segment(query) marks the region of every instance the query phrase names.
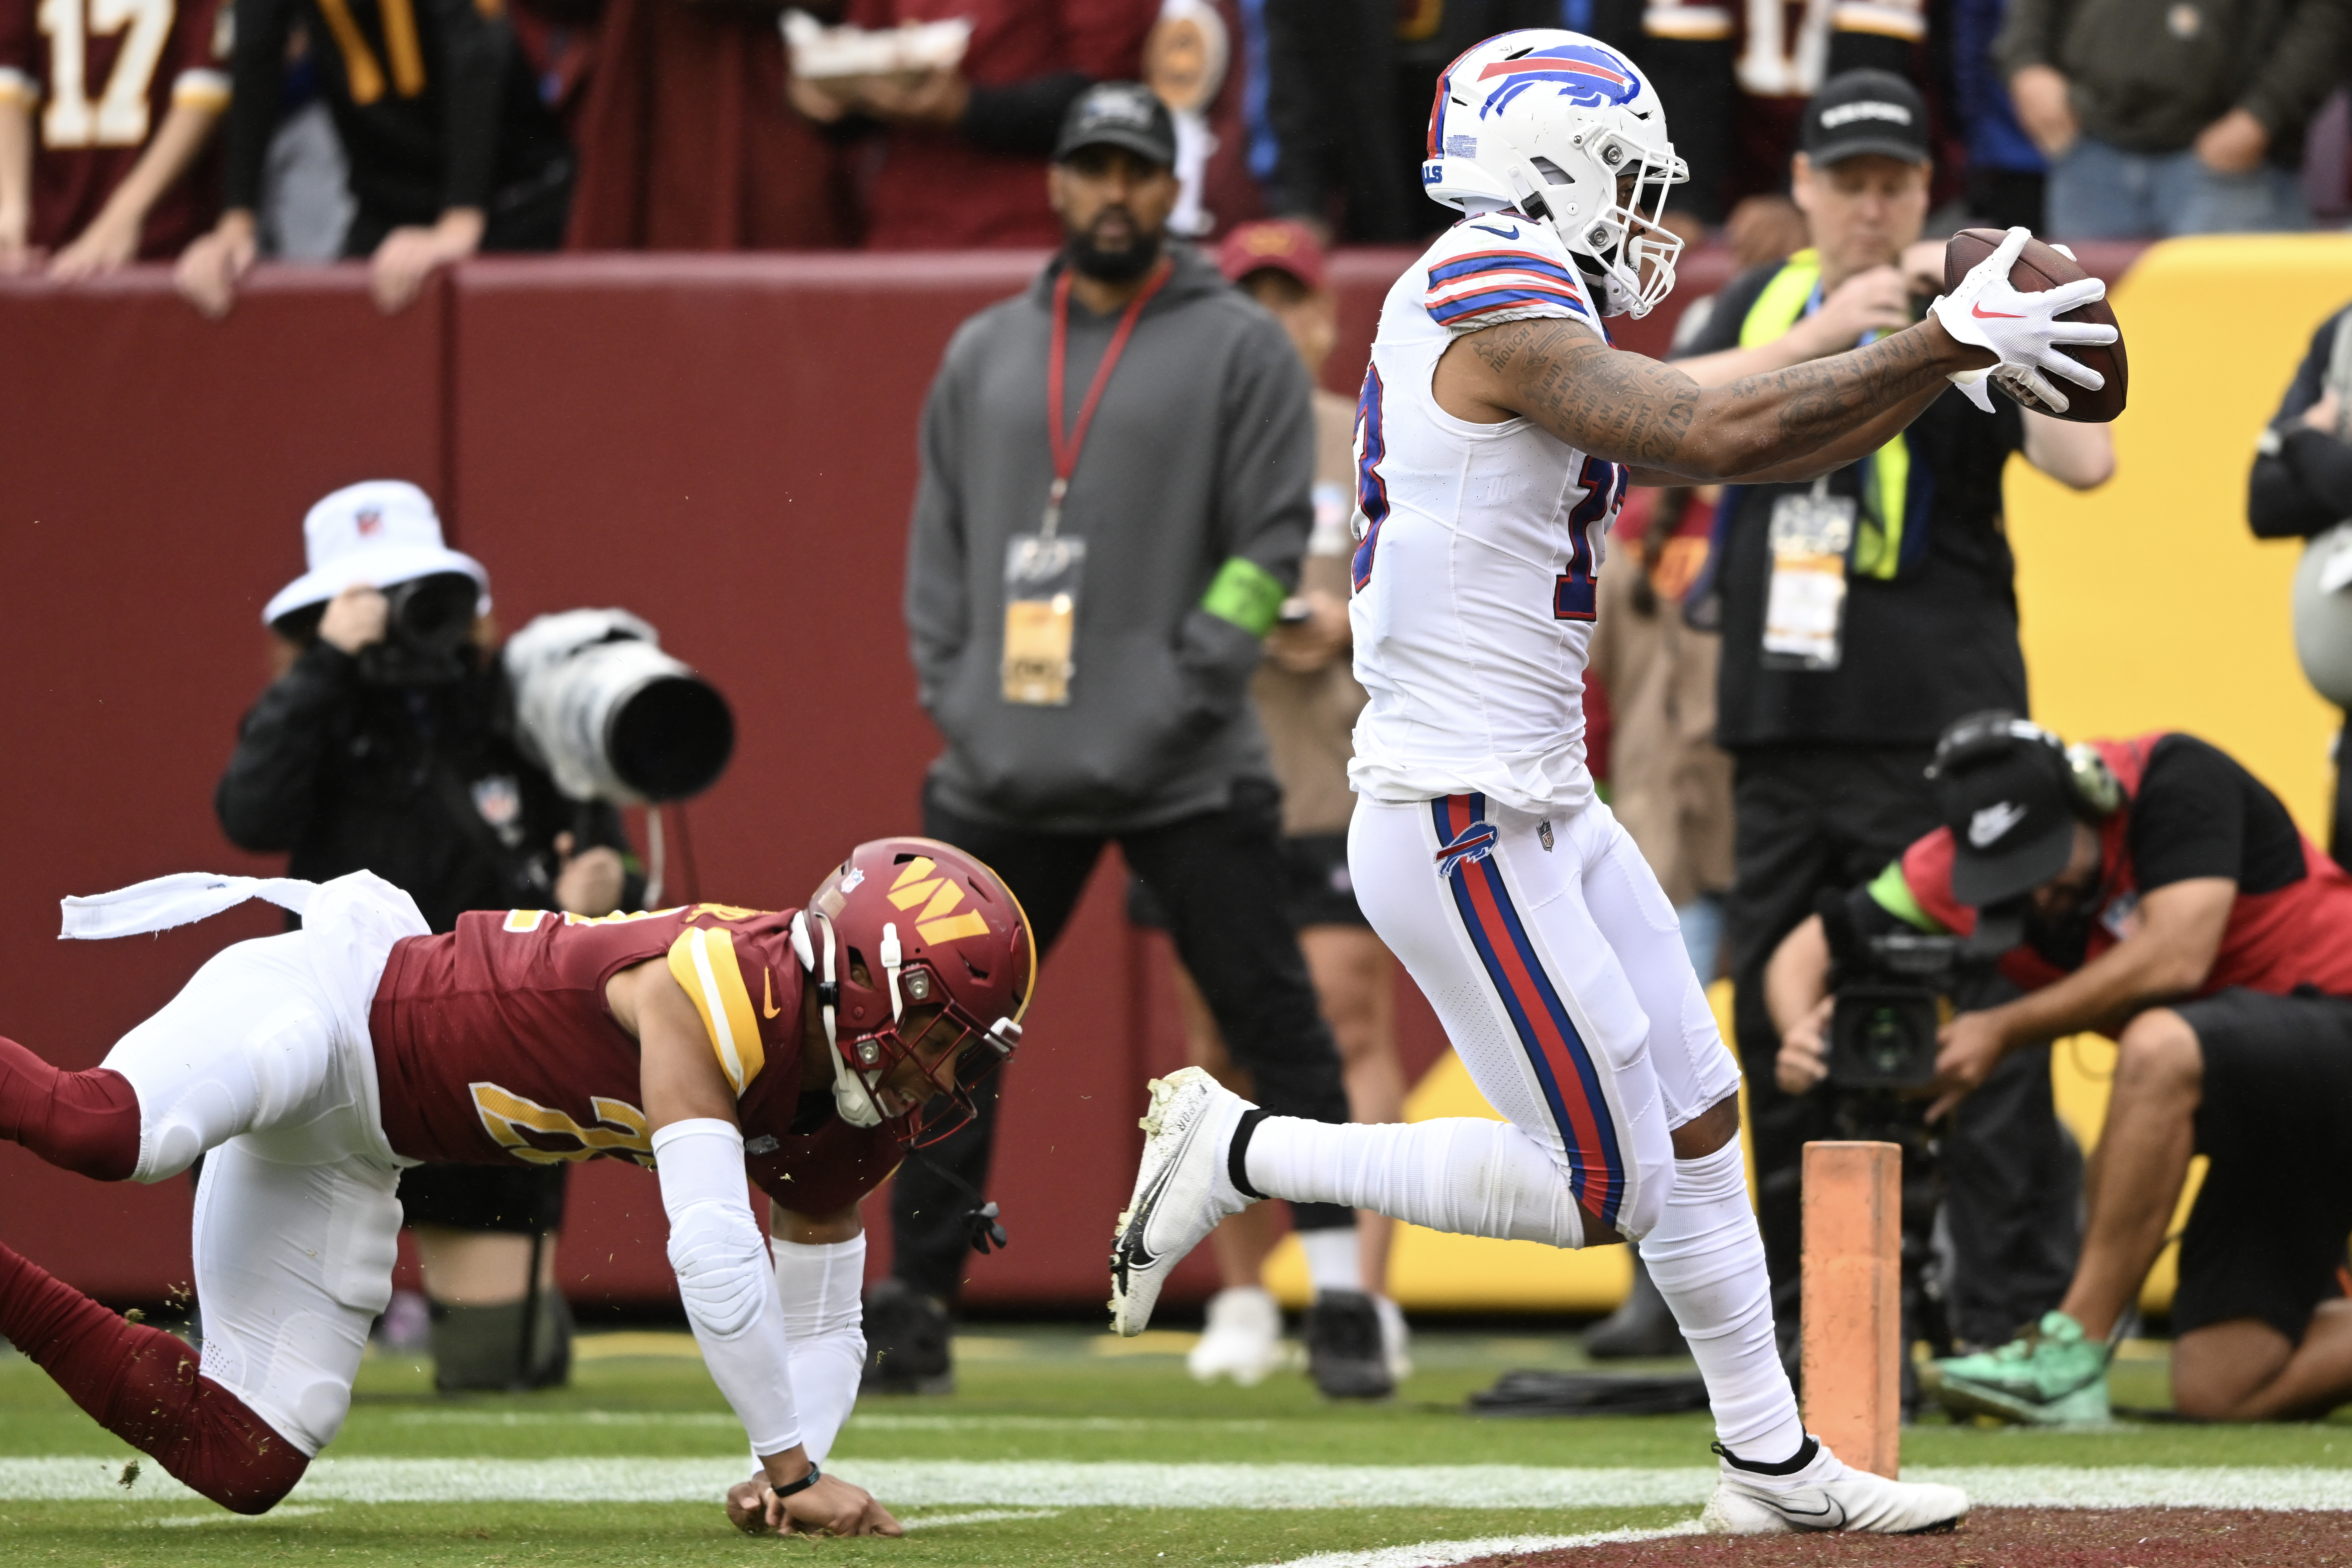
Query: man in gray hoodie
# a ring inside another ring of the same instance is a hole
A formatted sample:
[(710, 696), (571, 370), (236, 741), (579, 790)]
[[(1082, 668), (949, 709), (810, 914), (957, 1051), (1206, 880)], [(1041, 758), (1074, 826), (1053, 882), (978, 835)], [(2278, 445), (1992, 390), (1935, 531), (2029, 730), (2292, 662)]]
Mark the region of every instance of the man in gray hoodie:
[[(948, 742), (925, 787), (925, 831), (988, 861), (1022, 901), (1048, 952), (1108, 840), (1165, 907), (1175, 943), (1267, 1110), (1337, 1122), (1348, 1120), (1338, 1058), (1286, 913), (1278, 792), (1248, 694), (1265, 636), (1293, 590), (1310, 524), (1315, 441), (1309, 381), (1282, 328), (1200, 256), (1162, 237), (1177, 193), (1173, 122), (1146, 88), (1107, 82), (1083, 94), (1066, 118), (1048, 185), (1067, 235), (1064, 251), (1029, 289), (968, 320), (952, 341), (925, 409), (905, 601), (922, 702)], [(972, 1124), (902, 1169), (893, 1187), (894, 1273), (867, 1297), (868, 1386), (912, 1390), (949, 1386), (946, 1308), (960, 1291), (969, 1211), (985, 1184), (995, 1118), (992, 1089)], [(1357, 1259), (1354, 1214), (1333, 1205), (1294, 1209), (1318, 1293), (1307, 1331), (1317, 1383), (1335, 1396), (1384, 1395), (1391, 1387)]]

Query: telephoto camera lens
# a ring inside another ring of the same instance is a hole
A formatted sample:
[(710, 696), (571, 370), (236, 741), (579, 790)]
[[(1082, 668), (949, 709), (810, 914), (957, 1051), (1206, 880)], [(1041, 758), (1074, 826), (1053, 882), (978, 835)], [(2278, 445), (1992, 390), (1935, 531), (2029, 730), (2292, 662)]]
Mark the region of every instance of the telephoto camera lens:
[(686, 798), (715, 784), (731, 756), (735, 726), (724, 697), (681, 662), (660, 650), (653, 626), (624, 610), (581, 609), (536, 618), (507, 644), (504, 657), (514, 691), (519, 736), (526, 751), (548, 768), (560, 788), (573, 798), (635, 805)]

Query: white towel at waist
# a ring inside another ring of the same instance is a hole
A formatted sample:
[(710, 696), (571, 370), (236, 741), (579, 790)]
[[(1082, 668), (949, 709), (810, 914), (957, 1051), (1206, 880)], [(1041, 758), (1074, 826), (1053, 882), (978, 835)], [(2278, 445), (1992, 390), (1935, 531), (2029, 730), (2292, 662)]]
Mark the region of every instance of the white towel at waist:
[(158, 931), (199, 921), (257, 898), (299, 913), (308, 910), (320, 884), (299, 879), (239, 877), (201, 872), (164, 875), (98, 896), (63, 898), (60, 940), (102, 940)]

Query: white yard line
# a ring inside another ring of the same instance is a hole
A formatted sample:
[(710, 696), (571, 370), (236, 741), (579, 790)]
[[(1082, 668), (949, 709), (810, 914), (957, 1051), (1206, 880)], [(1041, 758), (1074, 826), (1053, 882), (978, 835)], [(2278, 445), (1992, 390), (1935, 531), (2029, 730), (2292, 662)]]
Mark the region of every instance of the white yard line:
[[(1396, 1506), (1400, 1500), (1458, 1509), (1571, 1509), (1699, 1506), (1715, 1479), (1708, 1468), (1571, 1468), (1496, 1465), (1407, 1466), (844, 1459), (839, 1473), (870, 1489), (893, 1509), (1139, 1507), (1298, 1510)], [(740, 1458), (689, 1459), (620, 1457), (522, 1459), (331, 1458), (314, 1464), (294, 1496), (301, 1502), (628, 1501), (714, 1503), (744, 1471)], [(2014, 1467), (1913, 1468), (1906, 1479), (1943, 1480), (1964, 1487), (1979, 1505), (2105, 1508), (2158, 1506), (2352, 1510), (2352, 1469), (2307, 1468)], [(149, 1462), (131, 1489), (119, 1484), (125, 1460), (115, 1458), (0, 1458), (0, 1500), (188, 1500), (190, 1494)]]
[(900, 1522), (908, 1530), (1057, 1517), (1062, 1510), (1052, 1509), (1038, 1510), (984, 1510), (906, 1519)]
[(1701, 1533), (1696, 1521), (1683, 1524), (1651, 1530), (1628, 1529), (1559, 1536), (1529, 1535), (1422, 1542), (1411, 1545), (1327, 1552), (1257, 1566), (1261, 1568), (1445, 1568), (1487, 1557), (1626, 1542), (1636, 1542)]

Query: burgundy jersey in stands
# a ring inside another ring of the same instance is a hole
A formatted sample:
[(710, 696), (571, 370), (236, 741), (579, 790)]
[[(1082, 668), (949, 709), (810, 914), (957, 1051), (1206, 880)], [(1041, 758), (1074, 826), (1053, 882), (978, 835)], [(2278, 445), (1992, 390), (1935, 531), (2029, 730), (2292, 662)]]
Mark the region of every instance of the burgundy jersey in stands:
[[(887, 131), (881, 162), (866, 189), (866, 247), (877, 249), (949, 249), (990, 247), (1059, 247), (1064, 235), (1047, 200), (1045, 147), (1030, 155), (985, 150), (954, 129), (902, 124)], [(1134, 80), (1140, 76), (1142, 46), (1161, 9), (1159, 0), (850, 0), (844, 20), (870, 30), (957, 18), (968, 18), (973, 30), (960, 71), (975, 89), (1006, 89), (1075, 73), (1094, 80)]]
[[(227, 20), (216, 0), (0, 0), (0, 100), (24, 103), (32, 113), (36, 145), (29, 241), (53, 250), (79, 236), (130, 171), (176, 101), (225, 109), (230, 96), (226, 60)], [(212, 222), (216, 197), (215, 159), (208, 153), (149, 210), (139, 254), (148, 259), (171, 258)]]
[(395, 943), (372, 1005), (371, 1023), (386, 1135), (396, 1153), (428, 1162), (552, 1163), (609, 1155), (652, 1165), (650, 1131), (641, 1105), (639, 1046), (608, 1013), (604, 985), (622, 968), (661, 958), (696, 1006), (736, 1099), (752, 1173), (764, 1188), (803, 1213), (836, 1210), (887, 1175), (898, 1160), (898, 1143), (886, 1131), (849, 1129), (832, 1114), (830, 1089), (812, 1094), (801, 1128), (802, 969), (789, 946), (790, 914), (703, 904), (593, 919), (541, 910), (463, 913), (453, 931)]

